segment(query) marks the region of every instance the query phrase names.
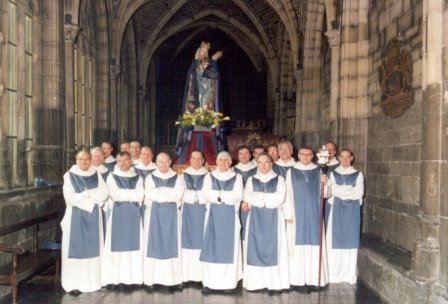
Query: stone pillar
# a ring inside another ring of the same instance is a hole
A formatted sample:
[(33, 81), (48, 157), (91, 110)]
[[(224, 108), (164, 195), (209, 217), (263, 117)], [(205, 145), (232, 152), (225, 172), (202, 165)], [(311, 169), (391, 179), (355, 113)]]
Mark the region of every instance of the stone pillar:
[(119, 92), (118, 88), (119, 82), (118, 84), (118, 79), (121, 70), (119, 65), (110, 65), (110, 79), (111, 87), (110, 85), (111, 90), (110, 99), (110, 125), (111, 129), (110, 140), (118, 145), (118, 123), (117, 125), (118, 119), (117, 113), (118, 107), (117, 108), (118, 97), (118, 92)]
[(282, 136), (286, 136), (287, 134), (287, 127), (286, 129), (287, 121), (287, 112), (288, 96), (289, 92), (287, 90), (283, 91), (282, 91), (280, 95), (279, 106), (278, 128), (278, 134)]
[(64, 24), (65, 50), (65, 83), (66, 87), (65, 98), (65, 116), (66, 116), (64, 148), (65, 152), (64, 163), (64, 168), (68, 170), (75, 158), (75, 134), (74, 130), (75, 126), (74, 117), (74, 44), (79, 32), (80, 28), (78, 25), (70, 24)]
[(63, 6), (53, 1), (40, 1), (40, 10), (41, 40), (39, 41), (40, 67), (40, 72), (41, 82), (39, 83), (40, 93), (35, 103), (33, 101), (33, 120), (35, 144), (34, 147), (35, 157), (33, 161), (33, 169), (36, 176), (45, 178), (52, 183), (57, 183), (61, 181), (61, 177), (64, 171), (63, 162), (65, 155), (64, 151), (65, 131), (65, 82), (65, 66)]
[[(6, 145), (3, 139), (4, 130), (2, 125), (0, 124), (0, 164), (0, 189), (7, 188), (9, 185), (8, 170), (8, 166), (7, 159), (3, 156), (6, 155)], [(4, 41), (4, 37), (1, 31), (0, 33), (0, 104), (4, 105), (5, 101), (5, 96), (3, 92), (4, 86), (4, 81), (3, 77), (4, 73), (3, 68), (3, 49), (5, 48)], [(0, 11), (0, 17), (7, 14)]]
[(442, 127), (443, 117), (447, 110), (443, 102), (442, 52), (443, 40), (443, 4), (441, 0), (430, 0), (424, 1), (423, 16), (424, 31), (423, 59), (423, 89), (424, 93), (423, 102), (422, 151), (422, 158), (420, 180), (420, 204), (421, 216), (419, 225), (420, 229), (420, 237), (415, 243), (413, 255), (413, 267), (417, 280), (427, 282), (435, 282), (439, 279), (440, 251), (439, 238), (440, 222), (439, 213), (442, 195), (440, 190), (445, 187), (441, 183), (443, 161), (446, 162), (446, 151), (444, 151), (444, 138), (446, 134)]
[[(300, 128), (301, 143), (314, 147), (318, 147), (320, 143), (319, 136), (320, 126), (320, 90), (321, 86), (320, 73), (320, 66), (309, 64), (308, 66), (304, 64), (301, 88), (302, 95), (301, 98), (301, 130)], [(317, 56), (316, 54), (320, 52), (318, 49), (314, 49), (312, 56)]]
[(301, 136), (303, 128), (303, 123), (304, 119), (302, 119), (302, 94), (301, 94), (303, 86), (302, 87), (303, 71), (302, 69), (298, 69), (294, 71), (294, 78), (296, 82), (296, 100), (295, 123), (295, 137), (294, 135), (295, 140), (294, 144), (297, 148), (298, 147), (302, 146), (305, 142), (304, 143), (304, 138)]
[(369, 53), (368, 26), (367, 22), (368, 12), (367, 0), (357, 0), (344, 3), (341, 33), (340, 58), (340, 67), (339, 74), (340, 82), (338, 91), (340, 101), (337, 107), (337, 115), (338, 119), (337, 126), (337, 136), (336, 141), (340, 147), (347, 147), (351, 149), (355, 155), (356, 159), (355, 167), (358, 169), (365, 172), (366, 166), (367, 136), (368, 116), (370, 112), (371, 106), (368, 95), (369, 59)]
[(147, 142), (148, 132), (147, 128), (145, 127), (146, 125), (146, 119), (148, 111), (147, 100), (147, 90), (143, 88), (140, 88), (138, 92), (137, 117), (138, 115), (137, 128), (137, 138), (141, 140), (145, 143)]
[(320, 146), (321, 112), (321, 46), (321, 33), (325, 11), (325, 6), (319, 1), (313, 0), (308, 2), (307, 8), (306, 27), (304, 33), (303, 62), (303, 68), (301, 84), (301, 113), (300, 138), (301, 143), (315, 147)]
[[(335, 2), (337, 1), (331, 0), (325, 0), (326, 14), (327, 24), (327, 28), (332, 28), (331, 23), (332, 22), (334, 21), (336, 16), (335, 7)], [(327, 35), (328, 32), (324, 34)], [(331, 46), (331, 43), (330, 44)]]
[(273, 133), (276, 134), (280, 134), (281, 130), (281, 120), (280, 122), (281, 114), (281, 94), (279, 86), (274, 89), (274, 122)]
[(337, 141), (338, 127), (338, 112), (339, 90), (339, 73), (340, 51), (340, 42), (341, 36), (339, 30), (328, 30), (325, 34), (328, 38), (331, 50), (331, 77), (330, 100), (330, 113), (329, 117), (330, 121), (330, 137), (333, 141)]
[(4, 39), (4, 37), (1, 31), (0, 34), (0, 99), (3, 95), (4, 84), (3, 75), (2, 65), (1, 63), (3, 57), (2, 56), (4, 45), (3, 46)]
[(266, 74), (266, 84), (267, 88), (266, 89), (267, 101), (266, 116), (266, 120), (272, 123), (269, 126), (269, 131), (273, 131), (275, 126), (274, 115), (275, 102), (274, 97), (274, 89), (273, 79), (277, 79), (272, 74), (272, 72), (270, 68), (269, 70)]
[(154, 148), (156, 144), (156, 126), (155, 122), (156, 112), (156, 74), (155, 65), (152, 59), (149, 65), (148, 73), (149, 81), (146, 81), (147, 83), (149, 82), (149, 91), (147, 103), (148, 103), (148, 119), (145, 123), (146, 127), (144, 128), (148, 130), (148, 144)]

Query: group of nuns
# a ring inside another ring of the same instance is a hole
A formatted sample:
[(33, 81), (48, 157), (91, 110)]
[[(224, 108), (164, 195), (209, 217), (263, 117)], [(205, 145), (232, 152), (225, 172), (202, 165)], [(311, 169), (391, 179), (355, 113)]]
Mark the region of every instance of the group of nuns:
[[(146, 163), (134, 163), (130, 153), (123, 151), (116, 155), (115, 163), (110, 161), (105, 169), (105, 155), (100, 148), (76, 154), (76, 162), (64, 176), (63, 192), (66, 203), (66, 212), (62, 222), (62, 262), (61, 279), (64, 290), (73, 294), (95, 291), (104, 288), (128, 288), (143, 285), (148, 292), (166, 285), (171, 292), (180, 290), (188, 284), (199, 284), (204, 294), (215, 292), (229, 293), (236, 290), (241, 279), (244, 290), (251, 291), (267, 289), (270, 294), (291, 289), (319, 290), (329, 283), (356, 283), (356, 267), (360, 228), (360, 210), (364, 188), (363, 174), (352, 167), (353, 155), (349, 149), (342, 149), (339, 154), (339, 163), (336, 159), (336, 145), (331, 142), (325, 143), (330, 153), (329, 172), (324, 175), (314, 161), (314, 151), (309, 147), (299, 148), (297, 163), (292, 157), (292, 144), (283, 141), (278, 144), (278, 156), (261, 151), (256, 156), (245, 146), (238, 148), (238, 164), (233, 167), (229, 152), (221, 151), (216, 157), (216, 169), (209, 171), (204, 165), (204, 157), (201, 151), (192, 151), (188, 167), (179, 174), (172, 169), (170, 156), (162, 151), (157, 155), (155, 164), (151, 162), (152, 150)], [(149, 147), (142, 147), (141, 154), (148, 152)]]

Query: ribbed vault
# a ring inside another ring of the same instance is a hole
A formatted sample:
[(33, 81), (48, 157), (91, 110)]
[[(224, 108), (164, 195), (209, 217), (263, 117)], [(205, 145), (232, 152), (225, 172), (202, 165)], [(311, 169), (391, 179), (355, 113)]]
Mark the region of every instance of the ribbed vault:
[[(168, 52), (166, 46), (170, 45), (169, 51), (173, 61), (179, 56), (185, 56), (191, 59), (194, 53), (191, 46), (201, 40), (205, 32), (216, 30), (220, 35), (224, 35), (240, 48), (250, 61), (257, 73), (263, 73), (266, 81), (266, 95), (263, 102), (273, 132), (286, 136), (292, 137), (290, 125), (301, 125), (302, 121), (294, 118), (295, 104), (299, 105), (302, 99), (306, 97), (299, 86), (303, 77), (296, 78), (304, 71), (315, 65), (315, 61), (320, 58), (319, 47), (321, 43), (323, 19), (328, 22), (327, 29), (336, 19), (336, 4), (340, 1), (324, 0), (156, 0), (109, 0), (109, 13), (111, 17), (110, 62), (117, 67), (125, 67), (121, 61), (129, 55), (123, 56), (124, 42), (129, 40), (126, 33), (133, 33), (135, 40), (134, 51), (138, 64), (135, 71), (137, 87), (141, 90), (139, 104), (155, 104), (154, 94), (156, 87), (151, 87), (154, 82), (149, 80), (155, 77), (154, 71), (155, 65), (160, 64), (159, 57), (161, 51)], [(310, 109), (299, 106), (300, 110), (308, 114)], [(238, 64), (238, 60), (231, 59), (227, 63)], [(213, 47), (220, 48), (219, 38)], [(169, 59), (164, 57), (164, 65), (169, 64)], [(154, 117), (154, 110), (147, 118)], [(134, 31), (126, 31), (130, 26)], [(224, 60), (230, 59), (225, 54)], [(183, 53), (188, 49), (190, 53)]]
[[(303, 7), (290, 1), (254, 0), (245, 1), (239, 0), (217, 0), (213, 1), (205, 0), (171, 0), (159, 1), (154, 0), (150, 1), (118, 1), (114, 11), (114, 16), (119, 22), (114, 25), (116, 33), (112, 56), (119, 60), (119, 55), (126, 26), (132, 18), (136, 32), (139, 37), (140, 57), (149, 62), (158, 42), (160, 44), (170, 36), (179, 32), (183, 26), (200, 27), (207, 23), (203, 19), (209, 15), (213, 15), (221, 19), (219, 26), (223, 31), (232, 32), (235, 42), (246, 41), (245, 52), (251, 57), (258, 52), (257, 56), (262, 55), (266, 61), (278, 60), (279, 37), (283, 27), (286, 27), (292, 45), (293, 55), (293, 62), (298, 62), (297, 58), (299, 46), (298, 37), (299, 28), (298, 15), (296, 7)], [(148, 65), (141, 65), (146, 69)]]

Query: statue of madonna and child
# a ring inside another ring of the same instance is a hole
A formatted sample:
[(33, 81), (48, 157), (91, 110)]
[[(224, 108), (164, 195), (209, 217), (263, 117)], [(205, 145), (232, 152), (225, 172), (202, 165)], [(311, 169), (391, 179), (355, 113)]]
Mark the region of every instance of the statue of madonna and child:
[(208, 42), (202, 41), (188, 70), (185, 88), (182, 101), (182, 109), (184, 112), (176, 123), (180, 127), (177, 138), (176, 147), (176, 164), (183, 165), (189, 165), (189, 156), (192, 150), (200, 150), (204, 152), (207, 163), (213, 162), (218, 152), (224, 150), (224, 144), (221, 132), (219, 126), (220, 122), (229, 118), (222, 115), (219, 95), (220, 91), (220, 74), (217, 62), (222, 57), (223, 51), (218, 51), (209, 57), (208, 53), (212, 44)]

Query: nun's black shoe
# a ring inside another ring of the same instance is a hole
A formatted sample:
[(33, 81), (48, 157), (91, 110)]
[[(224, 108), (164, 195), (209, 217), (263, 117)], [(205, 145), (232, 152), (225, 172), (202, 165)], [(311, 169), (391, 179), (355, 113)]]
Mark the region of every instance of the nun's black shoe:
[(169, 286), (168, 288), (169, 292), (173, 293), (177, 291), (182, 291), (183, 287), (183, 284), (179, 284), (177, 285)]
[(78, 290), (73, 290), (69, 292), (70, 295), (74, 296), (78, 296), (82, 293)]
[(282, 292), (282, 290), (268, 290), (268, 295), (271, 296), (278, 294), (281, 294)]
[(307, 285), (309, 292), (320, 292), (325, 290), (328, 289), (328, 285), (326, 286), (321, 286), (311, 285)]
[(309, 288), (309, 286), (291, 286), (291, 289), (298, 292), (302, 294), (309, 294), (311, 292)]

